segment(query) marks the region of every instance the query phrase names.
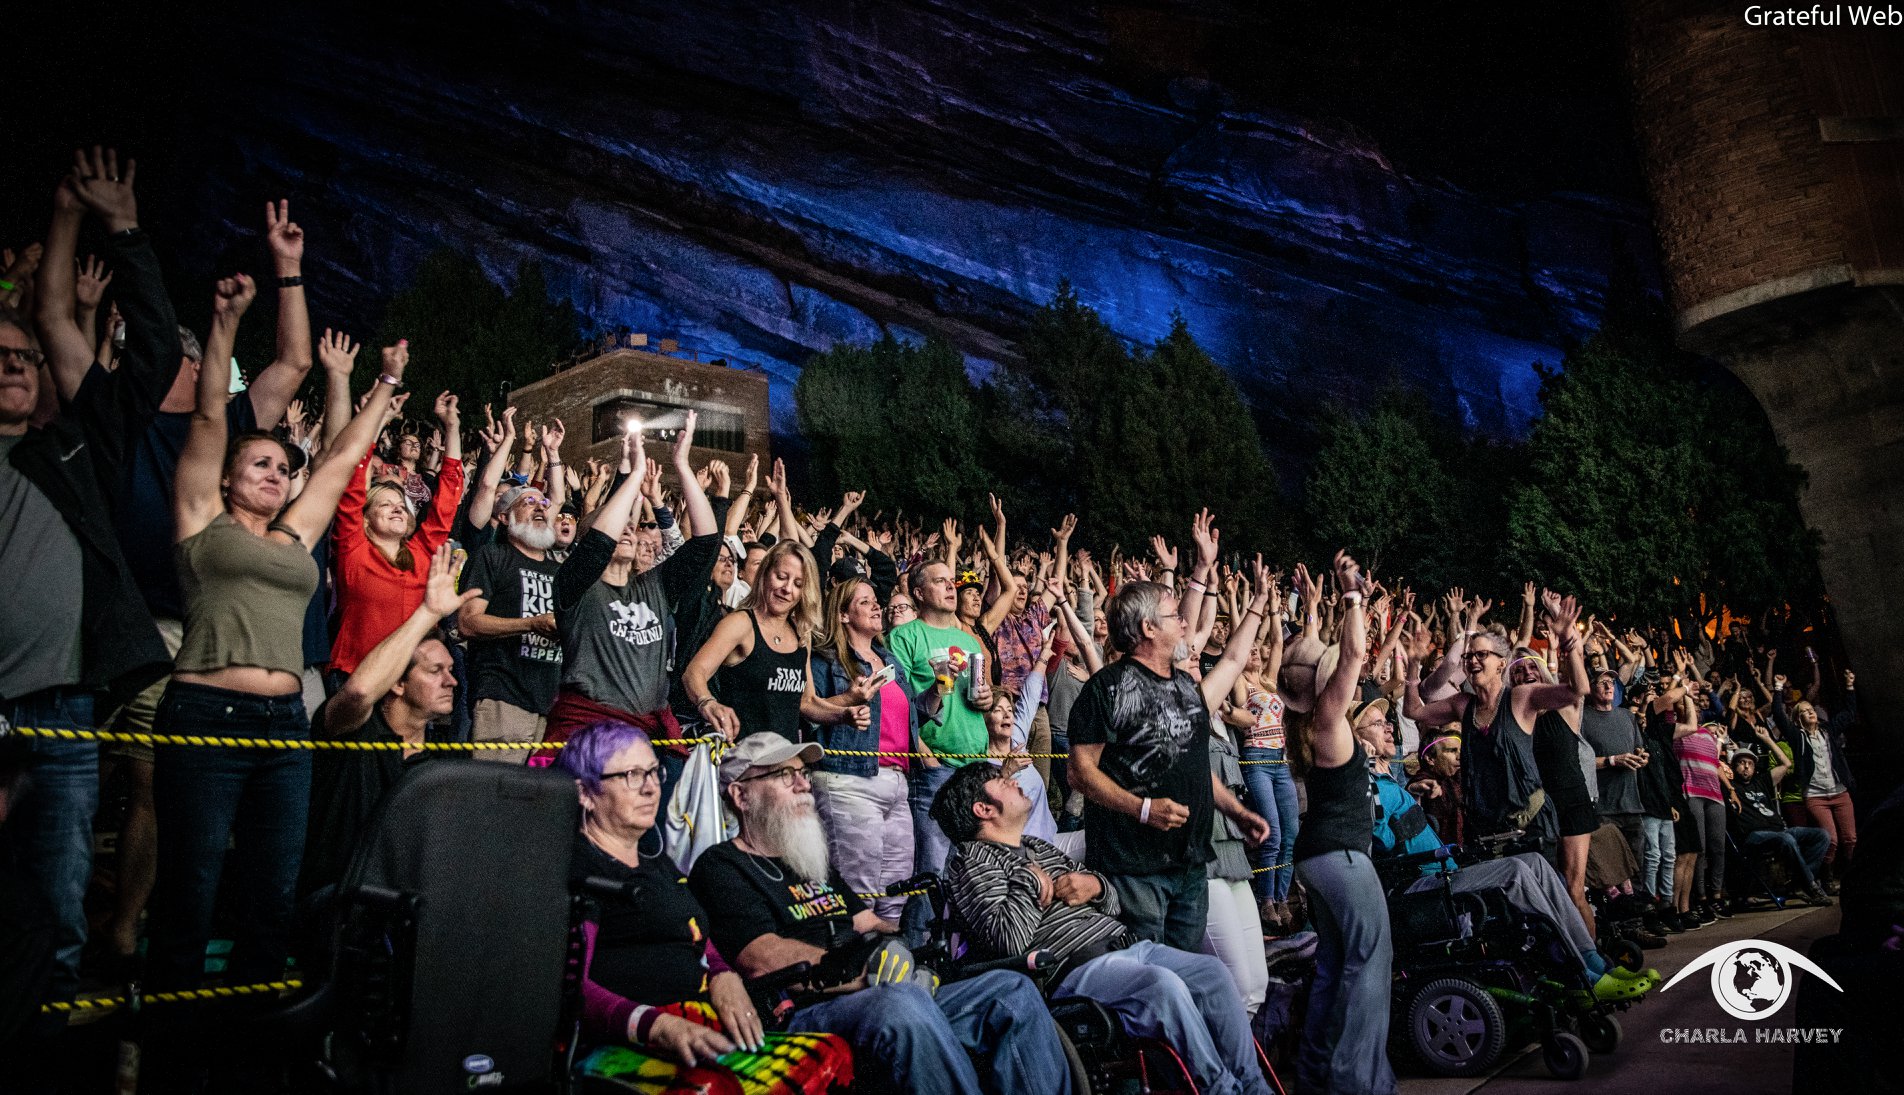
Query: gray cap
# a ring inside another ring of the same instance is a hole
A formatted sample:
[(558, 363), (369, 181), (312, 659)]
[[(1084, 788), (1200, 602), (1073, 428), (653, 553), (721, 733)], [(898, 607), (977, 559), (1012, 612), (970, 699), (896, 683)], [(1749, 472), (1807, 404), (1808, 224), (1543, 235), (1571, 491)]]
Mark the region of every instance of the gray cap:
[(803, 759), (809, 767), (824, 757), (824, 749), (817, 743), (795, 744), (777, 733), (761, 732), (746, 736), (730, 748), (720, 762), (719, 771), (723, 785), (731, 783), (753, 768), (775, 768), (797, 758)]
[(545, 497), (542, 491), (532, 486), (524, 485), (518, 485), (510, 488), (503, 492), (497, 500), (494, 513), (504, 515), (508, 514), (521, 499), (531, 493)]

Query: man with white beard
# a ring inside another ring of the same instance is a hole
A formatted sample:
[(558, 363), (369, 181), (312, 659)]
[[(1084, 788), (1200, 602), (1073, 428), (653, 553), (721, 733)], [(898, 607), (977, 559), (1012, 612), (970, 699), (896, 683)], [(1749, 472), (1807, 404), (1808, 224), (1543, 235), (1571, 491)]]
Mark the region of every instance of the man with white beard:
[[(768, 731), (748, 736), (728, 751), (719, 768), (725, 802), (741, 820), (740, 836), (705, 851), (694, 865), (688, 884), (709, 918), (709, 936), (722, 957), (749, 979), (804, 961), (819, 964), (829, 950), (853, 942), (862, 931), (895, 932), (898, 926), (877, 917), (830, 866), (827, 841), (806, 773), (824, 754), (819, 744), (796, 745)], [(853, 1044), (857, 1075), (875, 1088), (937, 1095), (980, 1091), (1031, 1092), (1065, 1095), (1071, 1090), (1070, 1073), (1055, 1026), (1034, 983), (1020, 973), (992, 972), (940, 987), (935, 995), (913, 980), (848, 988), (792, 1012), (787, 1030), (838, 1034)]]
[[(461, 633), (468, 641), (467, 666), (475, 742), (535, 742), (543, 737), (545, 717), (554, 702), (561, 676), (561, 648), (556, 638), (555, 579), (560, 565), (548, 555), (557, 538), (545, 494), (531, 487), (517, 485), (502, 495), (496, 506), (503, 517), (505, 537), (476, 551), (463, 574), (463, 589), (480, 589), (485, 594), (465, 603), (457, 617)], [(529, 750), (481, 750), (475, 754), (478, 760), (524, 764)]]

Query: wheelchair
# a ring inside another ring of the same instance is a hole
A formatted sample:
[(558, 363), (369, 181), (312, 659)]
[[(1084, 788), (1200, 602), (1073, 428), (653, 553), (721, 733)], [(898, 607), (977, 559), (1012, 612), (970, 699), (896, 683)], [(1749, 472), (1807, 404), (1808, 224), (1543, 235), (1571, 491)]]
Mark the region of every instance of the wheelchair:
[(1423, 876), (1419, 868), (1445, 859), (1470, 865), (1501, 854), (1514, 854), (1515, 842), (1496, 838), (1471, 849), (1450, 845), (1433, 851), (1384, 858), (1376, 862), (1387, 896), (1394, 946), (1392, 1008), (1399, 1022), (1391, 1024), (1391, 1041), (1434, 1073), (1451, 1076), (1477, 1076), (1493, 1066), (1508, 1048), (1539, 1040), (1549, 1074), (1570, 1081), (1582, 1077), (1593, 1053), (1613, 1053), (1623, 1037), (1617, 1014), (1637, 1001), (1596, 1001), (1588, 978), (1565, 956), (1566, 938), (1550, 919), (1514, 908), (1500, 889), (1455, 892), (1450, 875), (1440, 875), (1438, 885), (1407, 893)]
[[(298, 997), (234, 1030), (232, 1039), (292, 1064), (289, 1087), (300, 1095), (468, 1095), (472, 1092), (690, 1092), (738, 1095), (763, 1089), (728, 1068), (688, 1068), (623, 1049), (605, 1060), (583, 1059), (580, 1034), (584, 903), (623, 894), (619, 884), (593, 878), (572, 889), (568, 853), (580, 819), (573, 781), (544, 768), (433, 762), (408, 774), (380, 803), (332, 903), (328, 951), (315, 962)], [(851, 1084), (851, 1053), (832, 1035), (772, 1035), (764, 1052), (781, 1091), (814, 1093)], [(817, 972), (804, 964), (749, 984), (750, 991), (771, 996), (797, 981), (851, 980), (843, 954), (837, 968)]]
[[(946, 981), (954, 981), (996, 970), (1020, 971), (1033, 979), (1044, 994), (1072, 1071), (1074, 1091), (1079, 1095), (1197, 1095), (1199, 1089), (1190, 1070), (1176, 1050), (1160, 1040), (1127, 1036), (1114, 1013), (1098, 1002), (1081, 997), (1052, 1000), (1060, 964), (1050, 952), (1040, 950), (995, 960), (969, 959), (943, 886), (936, 873), (924, 873), (889, 887), (888, 897), (924, 890), (933, 913), (926, 943), (912, 952), (920, 964), (932, 968)], [(1282, 1095), (1287, 1092), (1259, 1042), (1256, 1046), (1257, 1060), (1273, 1090)]]

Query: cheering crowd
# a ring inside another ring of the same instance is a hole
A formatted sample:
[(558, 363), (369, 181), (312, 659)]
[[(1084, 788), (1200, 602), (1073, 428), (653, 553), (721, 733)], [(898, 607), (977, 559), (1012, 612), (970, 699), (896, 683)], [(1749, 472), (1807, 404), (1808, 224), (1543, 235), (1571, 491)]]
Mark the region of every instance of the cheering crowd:
[[(796, 505), (782, 467), (695, 465), (692, 411), (663, 448), (632, 427), (609, 460), (565, 466), (563, 425), (491, 412), (471, 431), (453, 394), (407, 401), (405, 342), (366, 353), (339, 331), (314, 338), (301, 270), (306, 239), (282, 200), (264, 211), (271, 280), (234, 273), (179, 310), (210, 313), (203, 340), (181, 323), (137, 214), (135, 165), (94, 148), (57, 185), (46, 239), (13, 255), (0, 290), (0, 574), (11, 610), (0, 624), (0, 714), (8, 728), (159, 735), (159, 745), (17, 733), (0, 739), (0, 910), (18, 934), (0, 975), (35, 1003), (138, 977), (151, 992), (204, 984), (208, 942), (229, 936), (228, 983), (276, 982), (338, 885), (379, 801), (420, 763), (552, 764), (578, 785), (575, 874), (642, 882), (627, 904), (600, 902), (588, 923), (587, 1036), (692, 1065), (791, 1031), (835, 1036), (810, 1052), (850, 1052), (861, 1082), (912, 1091), (1069, 1091), (1070, 1078), (1045, 1001), (1024, 974), (996, 971), (937, 987), (879, 981), (764, 1020), (744, 984), (872, 932), (919, 944), (933, 910), (887, 888), (922, 871), (940, 875), (965, 944), (980, 958), (1047, 949), (1061, 964), (1050, 996), (1098, 1000), (1133, 1034), (1167, 1041), (1206, 1092), (1268, 1091), (1251, 1039), (1279, 957), (1314, 955), (1296, 1071), (1301, 1091), (1389, 1092), (1390, 925), (1378, 861), (1520, 830), (1538, 850), (1461, 870), (1553, 921), (1597, 999), (1631, 999), (1657, 979), (1604, 955), (1596, 917), (1612, 898), (1634, 911), (1647, 947), (1735, 912), (1728, 837), (1821, 907), (1858, 847), (1846, 743), (1857, 716), (1854, 674), (1822, 663), (1801, 615), (1773, 611), (1717, 632), (1608, 623), (1571, 598), (1526, 583), (1507, 625), (1485, 598), (1376, 581), (1345, 551), (1316, 574), (1235, 550), (1206, 511), (1181, 549), (1161, 534), (1144, 551), (1084, 550), (1078, 522), (1015, 537), (999, 502), (976, 526), (885, 521), (852, 492), (827, 509)], [(731, 834), (678, 863), (652, 839), (704, 736), (719, 736), (718, 783)], [(94, 894), (93, 832), (105, 778), (129, 789), (110, 891)], [(260, 290), (277, 294), (275, 359), (231, 368), (239, 327)], [(173, 735), (401, 743), (402, 750), (334, 752), (180, 744)], [(0, 1017), (0, 1043), (48, 1035), (37, 1009)], [(319, 365), (321, 407), (298, 400)], [(420, 745), (519, 744), (469, 753)]]

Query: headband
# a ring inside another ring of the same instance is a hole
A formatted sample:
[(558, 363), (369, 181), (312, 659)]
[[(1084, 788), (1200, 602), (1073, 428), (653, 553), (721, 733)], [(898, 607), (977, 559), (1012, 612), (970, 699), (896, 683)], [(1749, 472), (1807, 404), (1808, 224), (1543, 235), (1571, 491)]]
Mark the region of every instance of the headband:
[(1425, 755), (1443, 743), (1450, 742), (1460, 743), (1460, 735), (1448, 734), (1433, 739), (1420, 748), (1421, 755)]

